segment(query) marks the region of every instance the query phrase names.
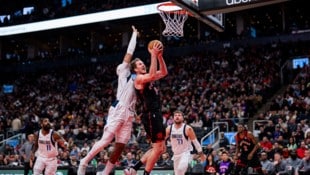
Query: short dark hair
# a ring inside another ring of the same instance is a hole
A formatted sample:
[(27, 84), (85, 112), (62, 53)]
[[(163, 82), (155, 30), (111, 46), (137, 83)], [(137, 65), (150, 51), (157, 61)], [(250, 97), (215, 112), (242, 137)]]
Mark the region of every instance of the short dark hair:
[(172, 113), (175, 114), (182, 114), (180, 115), (184, 116), (184, 113), (183, 112), (179, 110), (176, 110)]
[(130, 64), (132, 72), (133, 70), (134, 72), (134, 70), (136, 67), (136, 63), (137, 61), (141, 61), (141, 59), (140, 58), (136, 58), (132, 60)]
[(40, 119), (40, 123), (44, 123), (42, 122), (47, 119), (49, 121), (50, 121), (48, 117), (44, 117)]
[(226, 154), (228, 155), (230, 154), (226, 151), (222, 151), (222, 154)]

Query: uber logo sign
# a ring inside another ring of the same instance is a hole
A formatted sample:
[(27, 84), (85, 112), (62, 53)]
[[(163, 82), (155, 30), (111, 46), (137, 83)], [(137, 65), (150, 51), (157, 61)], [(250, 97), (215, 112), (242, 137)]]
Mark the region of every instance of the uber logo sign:
[(248, 3), (252, 1), (250, 0), (226, 0), (226, 5), (230, 6), (231, 5), (237, 5), (243, 3)]

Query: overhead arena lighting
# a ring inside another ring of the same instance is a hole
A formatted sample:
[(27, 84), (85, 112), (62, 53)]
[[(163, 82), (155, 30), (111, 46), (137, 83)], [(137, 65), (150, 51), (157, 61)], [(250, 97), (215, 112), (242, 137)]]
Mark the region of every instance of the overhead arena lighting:
[(74, 26), (93, 23), (121, 19), (141, 16), (154, 14), (158, 13), (157, 6), (161, 3), (157, 3), (153, 4), (139, 6), (120, 9), (94, 13), (90, 14), (80, 15), (76, 16), (57, 19), (30, 23), (4, 27), (0, 27), (0, 36), (5, 36), (25, 33), (34, 32), (52, 29)]

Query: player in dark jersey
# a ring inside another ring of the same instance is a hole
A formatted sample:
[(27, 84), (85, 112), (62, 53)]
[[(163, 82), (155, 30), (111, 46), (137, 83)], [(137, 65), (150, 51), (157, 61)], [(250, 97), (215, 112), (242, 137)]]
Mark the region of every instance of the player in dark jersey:
[(252, 133), (247, 130), (244, 125), (240, 124), (238, 124), (238, 131), (236, 135), (235, 134), (236, 147), (235, 160), (237, 160), (237, 167), (236, 172), (238, 172), (242, 174), (247, 174), (247, 169), (248, 167), (252, 167), (254, 171), (261, 175), (263, 175), (261, 163), (260, 164), (259, 156), (257, 151), (259, 147), (258, 143), (254, 137)]
[[(151, 55), (151, 63), (150, 68), (148, 73), (147, 73), (145, 64), (139, 59), (133, 60), (131, 65), (133, 70), (136, 74), (135, 83), (135, 87), (137, 91), (138, 100), (140, 100), (143, 106), (142, 122), (149, 138), (151, 139), (152, 144), (152, 148), (148, 150), (136, 164), (132, 167), (124, 170), (125, 175), (131, 175), (136, 174), (138, 169), (145, 163), (144, 175), (149, 175), (158, 160), (162, 154), (165, 150), (165, 127), (163, 123), (163, 119), (161, 111), (161, 105), (159, 93), (158, 88), (154, 81), (160, 79), (164, 77), (168, 74), (167, 68), (165, 62), (163, 58), (163, 45), (160, 43), (155, 43), (152, 49), (148, 48)], [(157, 63), (159, 63), (159, 71), (157, 68)]]

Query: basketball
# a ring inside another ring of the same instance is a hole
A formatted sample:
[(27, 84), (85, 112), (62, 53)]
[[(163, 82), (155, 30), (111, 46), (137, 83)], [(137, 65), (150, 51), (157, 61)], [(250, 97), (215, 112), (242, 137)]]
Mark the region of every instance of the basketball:
[(157, 40), (151, 40), (148, 45), (148, 49), (151, 50), (156, 42), (160, 43), (160, 44), (162, 47), (163, 50), (163, 45), (161, 41)]

